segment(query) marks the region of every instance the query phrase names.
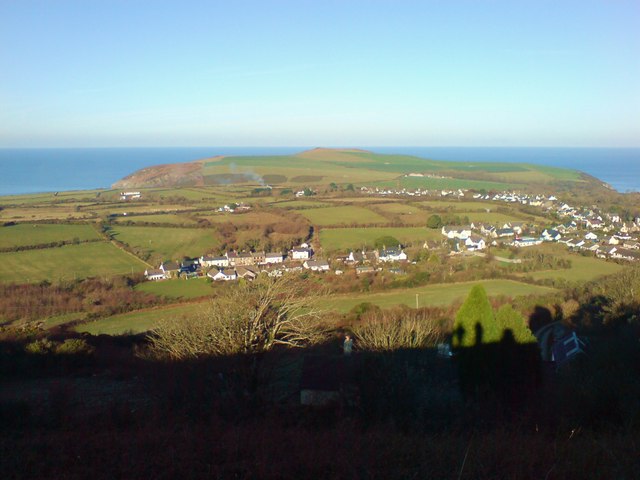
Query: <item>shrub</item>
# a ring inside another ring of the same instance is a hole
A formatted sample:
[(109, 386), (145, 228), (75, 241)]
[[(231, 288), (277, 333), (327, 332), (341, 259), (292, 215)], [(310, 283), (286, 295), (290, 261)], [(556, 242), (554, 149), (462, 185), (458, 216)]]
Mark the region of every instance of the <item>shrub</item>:
[(419, 349), (435, 346), (443, 337), (441, 323), (428, 312), (411, 310), (407, 311), (390, 311), (378, 312), (374, 311), (363, 319), (363, 323), (353, 330), (358, 348), (362, 350), (377, 351), (390, 351), (402, 349)]
[(72, 355), (77, 354), (87, 355), (90, 354), (94, 351), (94, 348), (90, 345), (83, 339), (67, 339), (61, 344), (57, 345), (55, 349), (55, 353), (60, 354)]
[(56, 343), (46, 338), (42, 338), (30, 343), (25, 346), (25, 351), (30, 354), (46, 355), (53, 352), (56, 347)]
[(521, 314), (517, 311), (509, 304), (505, 304), (497, 310), (495, 318), (500, 337), (504, 336), (506, 330), (510, 330), (516, 343), (532, 343), (536, 342), (536, 338), (526, 324), (524, 319)]

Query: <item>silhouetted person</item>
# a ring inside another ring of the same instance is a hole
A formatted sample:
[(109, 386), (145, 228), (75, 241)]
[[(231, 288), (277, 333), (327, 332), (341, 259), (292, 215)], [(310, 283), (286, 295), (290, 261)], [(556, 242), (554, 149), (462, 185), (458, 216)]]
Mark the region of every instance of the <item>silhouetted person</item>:
[(353, 348), (353, 340), (351, 336), (352, 335), (347, 334), (345, 337), (343, 344), (343, 351), (344, 355), (348, 356), (352, 354)]

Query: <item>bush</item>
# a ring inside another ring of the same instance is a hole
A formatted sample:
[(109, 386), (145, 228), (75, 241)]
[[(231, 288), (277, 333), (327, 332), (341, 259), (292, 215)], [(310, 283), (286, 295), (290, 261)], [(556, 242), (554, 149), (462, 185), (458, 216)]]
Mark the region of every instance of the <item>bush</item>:
[(56, 343), (46, 338), (42, 338), (30, 343), (25, 346), (25, 351), (30, 354), (45, 355), (53, 352), (56, 347)]
[(54, 353), (61, 354), (71, 355), (78, 354), (87, 355), (92, 353), (95, 349), (90, 345), (83, 339), (67, 339), (61, 344), (57, 345)]
[(442, 340), (444, 336), (441, 326), (441, 322), (425, 311), (405, 310), (399, 311), (373, 312), (365, 317), (362, 324), (353, 329), (358, 349), (372, 351), (390, 351), (402, 349), (419, 349), (432, 347)]

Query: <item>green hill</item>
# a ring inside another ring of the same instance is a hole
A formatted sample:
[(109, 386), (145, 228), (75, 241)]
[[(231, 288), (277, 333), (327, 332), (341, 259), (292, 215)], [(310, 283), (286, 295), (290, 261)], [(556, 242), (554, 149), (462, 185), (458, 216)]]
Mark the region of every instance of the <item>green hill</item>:
[(330, 183), (363, 185), (387, 187), (435, 189), (462, 188), (481, 190), (530, 190), (544, 186), (556, 191), (584, 188), (603, 188), (602, 182), (579, 171), (526, 164), (487, 162), (456, 162), (427, 159), (406, 155), (380, 154), (362, 150), (316, 148), (293, 155), (273, 156), (222, 156), (186, 163), (156, 166), (143, 169), (128, 176), (114, 184), (113, 188), (135, 188), (237, 184), (259, 185), (264, 184), (286, 187), (306, 185), (325, 185)]

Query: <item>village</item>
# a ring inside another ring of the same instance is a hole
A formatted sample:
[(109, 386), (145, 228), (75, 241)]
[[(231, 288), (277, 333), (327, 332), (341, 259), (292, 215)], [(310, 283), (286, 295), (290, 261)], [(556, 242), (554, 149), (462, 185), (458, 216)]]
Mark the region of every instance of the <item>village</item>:
[[(640, 260), (640, 218), (624, 222), (618, 214), (601, 212), (597, 208), (575, 207), (560, 201), (553, 195), (535, 195), (514, 192), (480, 193), (461, 189), (433, 191), (426, 190), (384, 189), (361, 187), (360, 193), (365, 195), (398, 196), (470, 197), (475, 201), (489, 201), (524, 205), (536, 208), (548, 220), (549, 227), (536, 222), (514, 221), (497, 224), (473, 222), (467, 225), (445, 225), (441, 227), (442, 241), (425, 241), (420, 248), (446, 250), (450, 256), (471, 253), (482, 255), (493, 247), (526, 248), (552, 242), (563, 244), (571, 251), (606, 259), (635, 262)], [(254, 280), (258, 275), (279, 276), (286, 272), (306, 271), (322, 273), (331, 271), (340, 276), (350, 267), (357, 275), (382, 271), (386, 266), (393, 274), (404, 273), (396, 264), (410, 262), (403, 245), (386, 245), (381, 248), (353, 250), (327, 258), (316, 257), (314, 248), (308, 243), (303, 243), (286, 252), (242, 251), (227, 251), (216, 256), (208, 254), (180, 261), (165, 261), (156, 269), (148, 269), (144, 272), (147, 280), (157, 281), (172, 278), (184, 278), (207, 277), (214, 281)], [(217, 208), (222, 213), (237, 213), (249, 211), (252, 206), (244, 204), (232, 204)]]

